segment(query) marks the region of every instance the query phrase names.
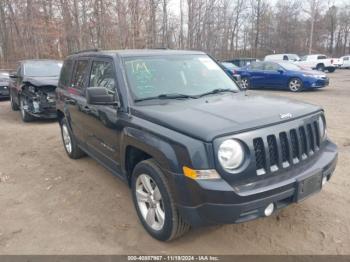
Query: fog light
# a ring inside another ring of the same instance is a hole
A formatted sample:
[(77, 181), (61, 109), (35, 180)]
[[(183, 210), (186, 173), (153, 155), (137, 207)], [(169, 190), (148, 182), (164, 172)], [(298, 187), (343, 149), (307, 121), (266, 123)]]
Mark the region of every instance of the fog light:
[(275, 204), (271, 203), (265, 208), (264, 212), (265, 216), (269, 216), (273, 213), (274, 209), (274, 205)]
[(327, 180), (327, 176), (324, 176), (322, 180), (322, 186), (324, 186), (326, 184)]

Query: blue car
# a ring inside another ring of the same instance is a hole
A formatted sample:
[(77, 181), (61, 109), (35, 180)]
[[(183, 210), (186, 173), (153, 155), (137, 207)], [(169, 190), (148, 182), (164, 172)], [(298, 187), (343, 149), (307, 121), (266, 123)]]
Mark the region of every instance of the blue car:
[(262, 88), (277, 89), (288, 89), (293, 92), (296, 92), (309, 89), (321, 88), (329, 85), (329, 78), (324, 73), (317, 71), (309, 70), (289, 62), (256, 62), (235, 71), (241, 76), (241, 84), (243, 88), (250, 89), (258, 89)]

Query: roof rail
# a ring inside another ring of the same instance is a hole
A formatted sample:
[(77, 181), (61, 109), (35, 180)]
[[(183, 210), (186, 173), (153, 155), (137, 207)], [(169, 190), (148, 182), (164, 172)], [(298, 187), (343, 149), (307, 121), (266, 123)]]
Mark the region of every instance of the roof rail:
[(88, 52), (98, 52), (101, 50), (97, 48), (92, 48), (94, 49), (88, 49), (82, 50), (72, 53), (73, 54), (78, 54)]

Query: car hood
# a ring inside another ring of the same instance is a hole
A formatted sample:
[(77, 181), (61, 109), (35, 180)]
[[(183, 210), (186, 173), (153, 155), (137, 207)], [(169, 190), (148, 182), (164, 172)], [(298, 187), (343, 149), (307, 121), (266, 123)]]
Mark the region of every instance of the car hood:
[(304, 74), (310, 76), (320, 76), (318, 75), (327, 76), (322, 72), (321, 72), (313, 70), (302, 70), (298, 71), (290, 71), (297, 74)]
[[(165, 100), (157, 103), (157, 104), (145, 102), (141, 105), (136, 105), (131, 108), (131, 113), (135, 116), (145, 119), (171, 129), (201, 140), (210, 142), (217, 137), (241, 132), (286, 121), (320, 111), (322, 109), (317, 106), (279, 97), (269, 97), (253, 95), (246, 96), (243, 92), (233, 94), (222, 94), (205, 97), (195, 100), (191, 99), (185, 100)], [(284, 118), (280, 114), (292, 117)]]
[(23, 82), (23, 83), (27, 83), (33, 85), (37, 87), (48, 86), (53, 86), (57, 87), (59, 78), (57, 77), (24, 77)]

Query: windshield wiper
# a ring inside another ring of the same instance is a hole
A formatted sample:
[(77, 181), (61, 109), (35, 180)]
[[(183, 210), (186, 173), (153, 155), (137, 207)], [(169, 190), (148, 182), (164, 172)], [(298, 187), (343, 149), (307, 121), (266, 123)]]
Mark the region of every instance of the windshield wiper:
[(163, 94), (156, 96), (143, 98), (137, 99), (135, 99), (135, 102), (146, 101), (146, 100), (163, 99), (185, 99), (190, 98), (194, 99), (198, 98), (198, 97), (190, 95), (176, 93), (172, 93), (170, 94)]
[(198, 97), (202, 97), (207, 95), (216, 94), (220, 93), (227, 92), (237, 93), (237, 91), (230, 89), (226, 89), (220, 88), (222, 89), (215, 89), (211, 91), (198, 95)]

